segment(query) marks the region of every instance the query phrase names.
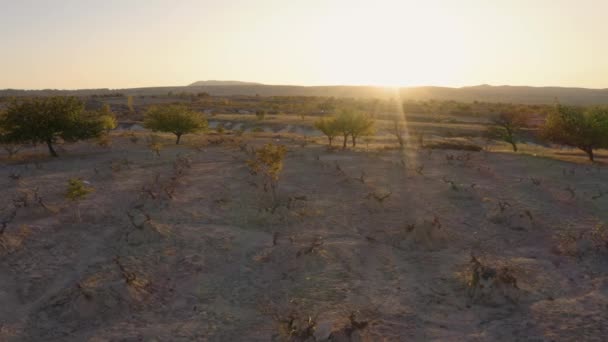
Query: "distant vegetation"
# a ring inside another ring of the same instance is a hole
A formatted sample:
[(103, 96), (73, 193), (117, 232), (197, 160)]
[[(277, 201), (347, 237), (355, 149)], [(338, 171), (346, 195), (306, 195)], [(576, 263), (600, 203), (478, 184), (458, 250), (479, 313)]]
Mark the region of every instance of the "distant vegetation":
[(145, 127), (154, 131), (168, 132), (176, 135), (176, 144), (179, 144), (181, 139), (182, 135), (201, 131), (207, 128), (207, 122), (200, 113), (195, 112), (186, 106), (182, 105), (167, 105), (163, 106), (157, 106), (151, 107), (145, 115), (144, 124)]

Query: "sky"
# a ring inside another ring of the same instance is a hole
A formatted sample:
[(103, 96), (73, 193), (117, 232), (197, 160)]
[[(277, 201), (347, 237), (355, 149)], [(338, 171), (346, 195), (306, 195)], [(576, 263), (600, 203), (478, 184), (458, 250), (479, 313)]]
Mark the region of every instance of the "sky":
[(464, 86), (484, 84), (608, 88), (608, 0), (103, 0), (0, 0), (0, 88), (39, 89), (113, 88), (186, 85), (199, 80), (237, 80), (276, 84), (319, 85)]

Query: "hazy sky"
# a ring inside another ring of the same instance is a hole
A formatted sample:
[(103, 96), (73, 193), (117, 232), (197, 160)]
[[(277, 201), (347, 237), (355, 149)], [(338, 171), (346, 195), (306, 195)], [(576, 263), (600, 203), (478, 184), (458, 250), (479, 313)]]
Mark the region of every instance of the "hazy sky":
[(579, 86), (608, 89), (608, 0), (201, 0), (0, 0), (0, 88), (109, 88), (172, 85), (185, 85), (198, 80), (214, 79), (254, 81), (273, 84), (304, 84), (444, 85), (451, 86), (486, 84)]

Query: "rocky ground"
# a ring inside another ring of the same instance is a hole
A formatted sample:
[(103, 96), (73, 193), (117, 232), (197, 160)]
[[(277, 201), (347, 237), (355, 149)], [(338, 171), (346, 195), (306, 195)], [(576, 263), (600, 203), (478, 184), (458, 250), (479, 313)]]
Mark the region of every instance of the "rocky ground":
[[(21, 161), (0, 164), (0, 223), (5, 223), (0, 239), (0, 341), (400, 341), (604, 341), (608, 333), (608, 173), (606, 166), (591, 166), (517, 154), (416, 149), (331, 151), (288, 134), (261, 134), (254, 137), (214, 137), (200, 141), (188, 136), (185, 146), (170, 146), (171, 136), (159, 157), (147, 148), (143, 136), (135, 144), (131, 138), (114, 136), (112, 149), (93, 147), (89, 142), (67, 146), (59, 159), (33, 155)], [(287, 145), (288, 151), (279, 183), (277, 206), (247, 166), (251, 148), (270, 142)], [(67, 181), (75, 176), (88, 182), (96, 191), (78, 204), (64, 199)], [(81, 212), (81, 222), (76, 217), (76, 205)]]

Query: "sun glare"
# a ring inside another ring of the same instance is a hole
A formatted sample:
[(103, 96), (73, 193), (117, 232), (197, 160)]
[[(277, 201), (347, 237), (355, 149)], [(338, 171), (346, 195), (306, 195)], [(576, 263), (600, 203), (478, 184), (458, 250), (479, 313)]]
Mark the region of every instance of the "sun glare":
[(349, 13), (333, 16), (318, 27), (320, 40), (319, 44), (319, 72), (337, 83), (391, 86), (405, 86), (439, 84), (444, 85), (457, 85), (461, 76), (466, 70), (468, 39), (463, 27), (455, 25), (454, 19), (445, 14), (445, 10), (429, 5), (418, 7), (416, 12), (412, 11), (412, 2), (381, 1), (382, 6), (364, 6), (352, 8)]

